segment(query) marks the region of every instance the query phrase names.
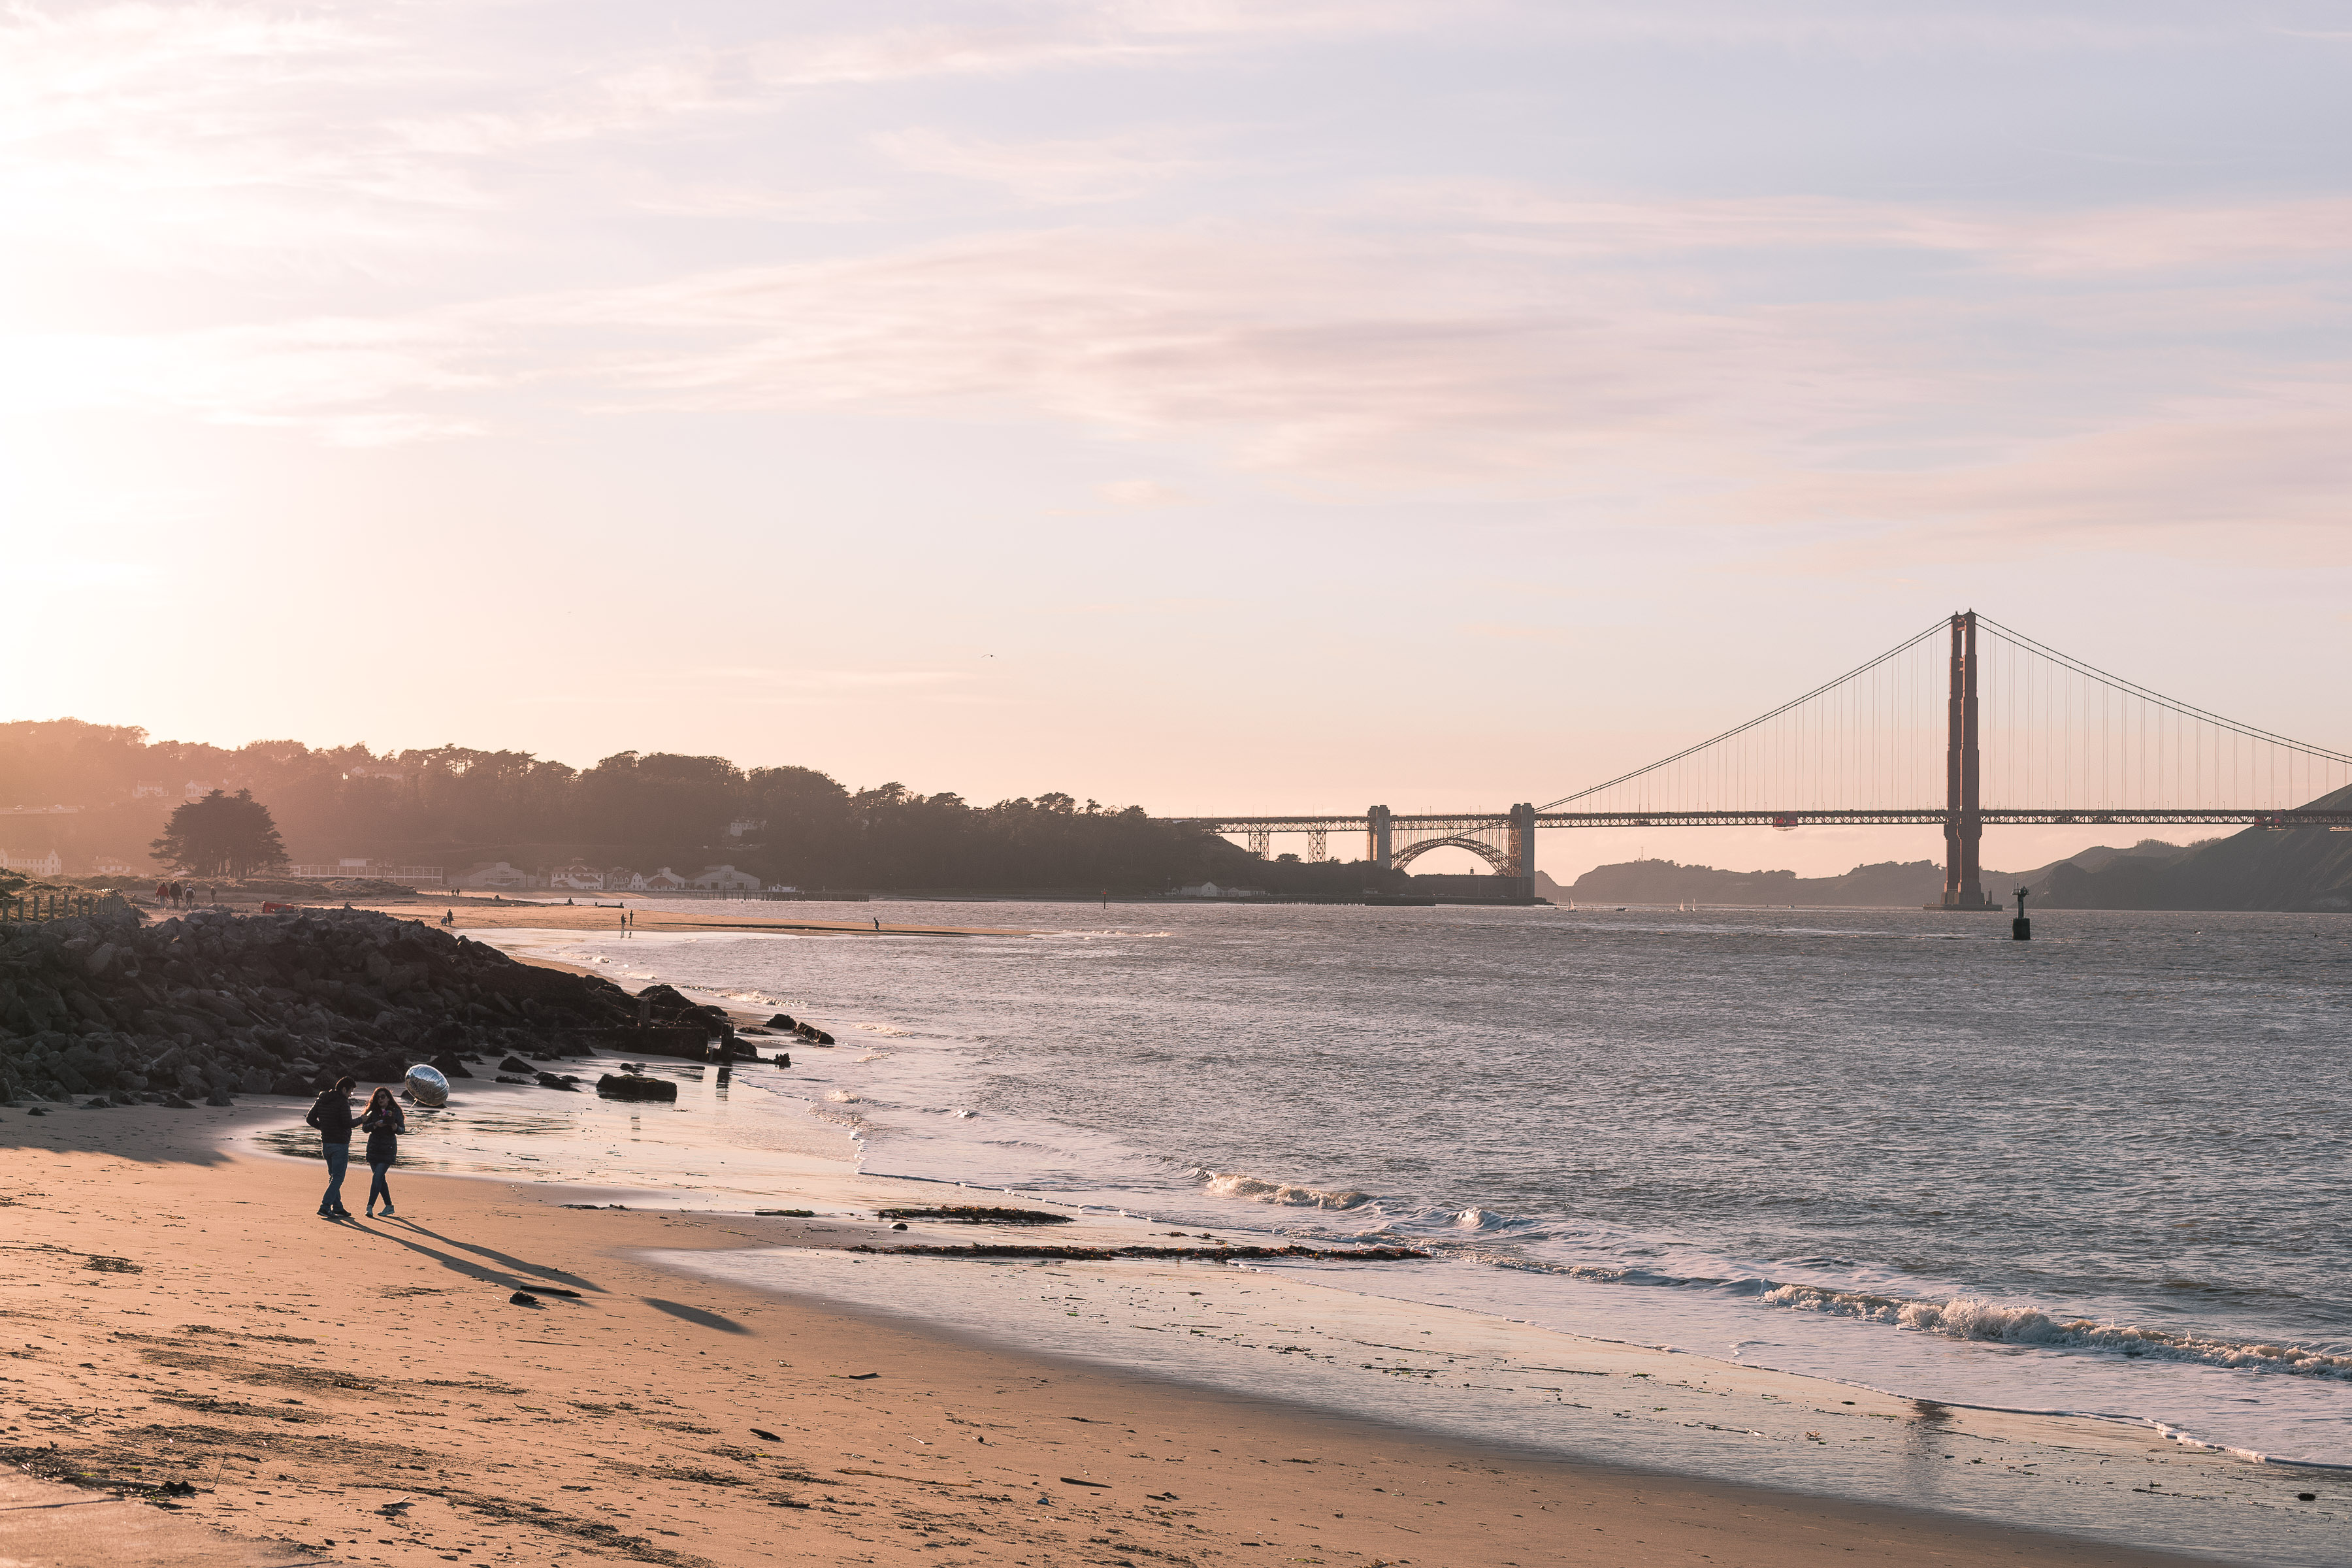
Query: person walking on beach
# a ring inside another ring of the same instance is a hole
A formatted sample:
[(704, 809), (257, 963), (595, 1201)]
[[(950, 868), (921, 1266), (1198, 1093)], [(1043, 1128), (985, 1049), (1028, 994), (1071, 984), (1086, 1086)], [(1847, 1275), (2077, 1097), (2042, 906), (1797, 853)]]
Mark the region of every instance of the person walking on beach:
[(320, 1217), (339, 1218), (351, 1217), (341, 1198), (341, 1190), (347, 1168), (350, 1141), (354, 1123), (347, 1095), (356, 1080), (343, 1076), (320, 1096), (306, 1118), (307, 1124), (320, 1131), (330, 1179), (318, 1211)]
[(397, 1137), (405, 1131), (404, 1115), (388, 1087), (377, 1087), (357, 1125), (367, 1133), (366, 1159), (373, 1175), (365, 1210), (368, 1217), (374, 1217), (376, 1198), (382, 1194), (383, 1215), (390, 1217), (395, 1212), (386, 1180), (386, 1172), (397, 1159)]

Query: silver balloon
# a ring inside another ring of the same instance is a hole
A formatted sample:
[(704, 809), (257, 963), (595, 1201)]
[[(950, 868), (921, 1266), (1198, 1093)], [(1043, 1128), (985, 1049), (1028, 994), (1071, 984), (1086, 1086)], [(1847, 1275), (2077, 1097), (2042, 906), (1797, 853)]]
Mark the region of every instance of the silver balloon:
[(419, 1064), (410, 1068), (406, 1073), (405, 1089), (412, 1100), (420, 1106), (437, 1107), (446, 1105), (449, 1093), (449, 1084), (442, 1072), (430, 1065)]

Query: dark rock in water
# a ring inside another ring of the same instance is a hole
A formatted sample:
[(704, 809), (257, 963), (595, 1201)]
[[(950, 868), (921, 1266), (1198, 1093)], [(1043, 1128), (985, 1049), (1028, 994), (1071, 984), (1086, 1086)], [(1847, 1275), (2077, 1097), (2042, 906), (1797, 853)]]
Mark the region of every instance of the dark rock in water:
[(429, 1063), (448, 1079), (467, 1079), (472, 1076), (456, 1054), (445, 1051), (433, 1057)]
[(795, 1030), (797, 1026), (794, 1019), (788, 1014), (779, 1013), (772, 1016), (768, 1021), (767, 1027), (791, 1031)]
[(499, 1061), (498, 1065), (499, 1071), (504, 1073), (532, 1074), (538, 1070), (531, 1063), (522, 1060), (512, 1055), (509, 1055)]
[(675, 1102), (677, 1095), (677, 1085), (672, 1080), (643, 1077), (605, 1074), (598, 1079), (597, 1091), (601, 1097), (619, 1100)]
[(574, 1082), (566, 1077), (542, 1071), (535, 1074), (535, 1082), (541, 1087), (569, 1091), (574, 1089)]
[(789, 1052), (779, 1052), (772, 1059), (774, 1064), (782, 1067), (789, 1067), (793, 1064)]
[(834, 1037), (827, 1033), (820, 1030), (815, 1032), (813, 1037), (814, 1042), (817, 1045), (823, 1047), (834, 1047), (836, 1043)]

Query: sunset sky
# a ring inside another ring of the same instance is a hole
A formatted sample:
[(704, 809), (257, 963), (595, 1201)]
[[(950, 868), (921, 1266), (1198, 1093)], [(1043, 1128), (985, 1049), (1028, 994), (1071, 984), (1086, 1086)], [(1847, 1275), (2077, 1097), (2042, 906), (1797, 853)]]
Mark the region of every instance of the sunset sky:
[[(988, 799), (1054, 789), (1163, 812), (1484, 808), (1550, 799), (1733, 725), (1967, 605), (2148, 686), (2274, 731), (2352, 749), (2352, 5), (1312, 3), (55, 5), (0, 12), (0, 498), (10, 604), (7, 718), (80, 717), (189, 740), (514, 746), (583, 765), (621, 748), (709, 752)], [(1928, 831), (1643, 837), (1650, 854), (1815, 871), (1941, 852)], [(1543, 865), (1562, 879), (1634, 843), (1550, 834)], [(1989, 837), (1987, 861), (2016, 868), (2090, 839)]]

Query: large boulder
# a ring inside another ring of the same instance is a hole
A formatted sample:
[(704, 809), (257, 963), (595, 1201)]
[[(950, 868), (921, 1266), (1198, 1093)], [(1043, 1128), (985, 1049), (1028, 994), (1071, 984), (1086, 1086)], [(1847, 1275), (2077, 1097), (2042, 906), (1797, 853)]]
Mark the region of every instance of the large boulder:
[(673, 1080), (633, 1075), (604, 1074), (598, 1079), (597, 1091), (602, 1098), (627, 1100), (675, 1102), (677, 1095), (677, 1084)]

